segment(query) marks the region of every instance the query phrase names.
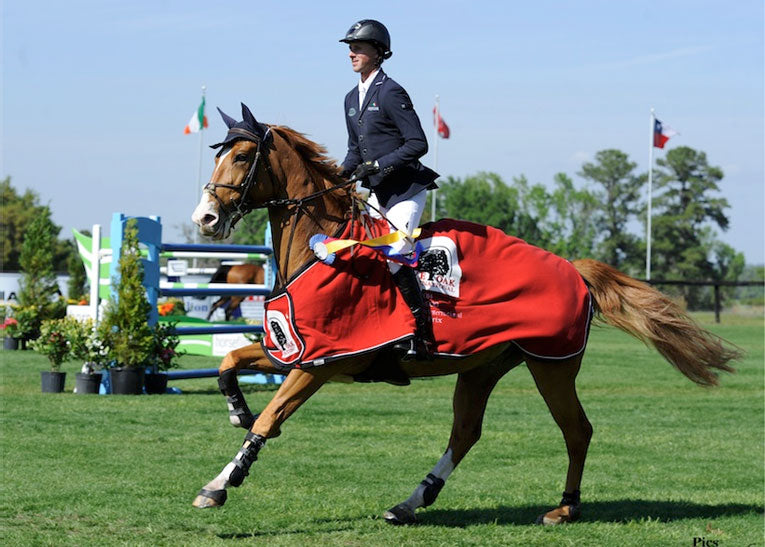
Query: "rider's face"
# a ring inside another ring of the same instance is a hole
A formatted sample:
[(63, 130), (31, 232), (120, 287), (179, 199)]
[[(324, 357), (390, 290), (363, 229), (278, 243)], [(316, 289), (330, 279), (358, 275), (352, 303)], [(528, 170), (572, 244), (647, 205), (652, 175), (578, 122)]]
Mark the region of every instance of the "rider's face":
[(366, 76), (376, 68), (378, 55), (376, 48), (370, 42), (351, 42), (349, 45), (349, 55), (351, 62), (353, 71)]

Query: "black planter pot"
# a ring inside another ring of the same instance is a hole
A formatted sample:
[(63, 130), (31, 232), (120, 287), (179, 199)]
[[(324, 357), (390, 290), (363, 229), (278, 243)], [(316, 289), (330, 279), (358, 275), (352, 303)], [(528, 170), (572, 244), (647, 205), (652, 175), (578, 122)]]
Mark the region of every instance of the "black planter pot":
[(100, 373), (95, 374), (77, 373), (76, 378), (75, 392), (78, 394), (98, 394), (102, 376)]
[(144, 371), (143, 367), (121, 367), (111, 369), (111, 385), (113, 394), (132, 394), (137, 395), (143, 393)]
[(41, 387), (43, 393), (61, 393), (64, 389), (66, 373), (65, 372), (41, 371)]
[(3, 343), (3, 350), (18, 350), (18, 339), (14, 338), (10, 336), (5, 336)]
[(146, 392), (148, 394), (164, 394), (167, 388), (168, 378), (167, 374), (163, 373), (150, 373), (145, 375), (144, 383)]

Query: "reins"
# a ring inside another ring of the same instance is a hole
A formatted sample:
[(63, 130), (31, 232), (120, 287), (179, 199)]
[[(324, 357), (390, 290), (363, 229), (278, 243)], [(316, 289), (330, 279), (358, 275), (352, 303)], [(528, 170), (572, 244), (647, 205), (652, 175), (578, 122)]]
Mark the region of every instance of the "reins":
[[(243, 217), (252, 210), (264, 208), (268, 209), (293, 208), (289, 218), (294, 220), (291, 224), (290, 232), (288, 238), (285, 263), (282, 268), (277, 268), (277, 276), (279, 285), (284, 286), (287, 282), (286, 274), (288, 270), (289, 260), (296, 227), (301, 214), (305, 213), (322, 230), (323, 228), (310, 212), (305, 208), (306, 204), (331, 192), (356, 184), (358, 180), (354, 178), (313, 193), (301, 198), (279, 198), (268, 200), (257, 206), (252, 206), (246, 201), (249, 193), (255, 182), (258, 166), (262, 159), (272, 185), (276, 187), (273, 170), (269, 159), (267, 143), (272, 131), (269, 126), (261, 137), (245, 129), (239, 128), (231, 128), (228, 132), (240, 135), (244, 139), (255, 142), (257, 147), (255, 158), (242, 184), (238, 185), (210, 182), (203, 189), (215, 198), (221, 208), (226, 212), (232, 223)], [(238, 200), (232, 200), (231, 205), (226, 205), (216, 192), (216, 188), (225, 188), (233, 190), (239, 193)], [(355, 196), (351, 198), (351, 222), (356, 221), (356, 203), (360, 202), (377, 211), (382, 217), (387, 219), (380, 210)], [(370, 230), (366, 224), (362, 223), (368, 235)]]
[[(268, 209), (287, 208), (293, 207), (290, 218), (294, 217), (288, 238), (285, 264), (276, 270), (280, 286), (286, 284), (286, 275), (296, 226), (300, 215), (304, 213), (306, 204), (324, 195), (339, 189), (344, 189), (357, 182), (355, 178), (316, 192), (302, 198), (279, 198), (268, 200), (257, 206), (250, 205), (247, 201), (248, 194), (255, 183), (258, 167), (261, 160), (273, 186), (277, 187), (269, 158), (267, 145), (271, 132), (270, 126), (261, 137), (250, 131), (240, 128), (230, 128), (229, 132), (256, 143), (256, 153), (255, 158), (242, 184), (238, 185), (222, 183), (209, 182), (204, 188), (207, 193), (211, 194), (233, 222), (243, 217), (252, 210), (264, 208)], [(233, 190), (239, 193), (239, 198), (226, 205), (216, 192), (216, 188), (225, 188)], [(315, 224), (322, 228), (313, 215), (308, 214)]]

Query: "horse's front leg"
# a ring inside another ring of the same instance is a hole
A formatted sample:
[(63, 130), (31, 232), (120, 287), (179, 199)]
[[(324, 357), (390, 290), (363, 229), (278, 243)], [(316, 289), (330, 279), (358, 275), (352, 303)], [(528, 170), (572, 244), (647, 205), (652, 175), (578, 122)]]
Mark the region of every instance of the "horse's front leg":
[(218, 384), (221, 392), (226, 398), (229, 414), (229, 421), (233, 426), (249, 429), (257, 418), (252, 414), (240, 389), (237, 377), (238, 371), (244, 368), (256, 370), (262, 373), (271, 374), (284, 374), (280, 370), (274, 367), (266, 356), (260, 344), (256, 343), (229, 352), (223, 359), (219, 368)]
[(268, 439), (277, 436), (280, 430), (280, 425), (321, 387), (335, 372), (332, 364), (307, 370), (295, 369), (291, 371), (273, 398), (256, 420), (247, 434), (241, 448), (232, 461), (211, 481), (205, 485), (194, 500), (193, 505), (200, 508), (221, 506), (226, 502), (228, 486), (239, 487), (249, 472), (250, 466), (257, 460), (257, 456)]

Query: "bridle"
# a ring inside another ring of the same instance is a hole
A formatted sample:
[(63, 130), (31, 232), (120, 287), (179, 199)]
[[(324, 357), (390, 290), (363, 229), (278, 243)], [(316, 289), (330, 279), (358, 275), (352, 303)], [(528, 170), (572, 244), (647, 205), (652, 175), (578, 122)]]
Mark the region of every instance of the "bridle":
[[(255, 158), (243, 182), (239, 185), (220, 183), (210, 181), (202, 189), (216, 199), (220, 208), (224, 210), (228, 218), (231, 218), (230, 224), (234, 223), (254, 209), (266, 206), (253, 207), (247, 201), (247, 197), (255, 182), (258, 166), (262, 157), (267, 172), (273, 185), (274, 176), (271, 164), (268, 157), (267, 145), (271, 132), (270, 126), (261, 137), (245, 129), (239, 128), (230, 128), (228, 133), (256, 143), (256, 153)], [(233, 190), (239, 193), (238, 199), (232, 201), (227, 206), (216, 192), (217, 188), (225, 188)], [(262, 153), (265, 148), (266, 152)]]
[[(212, 182), (208, 182), (203, 189), (215, 198), (221, 208), (230, 216), (234, 211), (240, 218), (255, 209), (268, 208), (280, 208), (292, 206), (297, 206), (296, 210), (301, 209), (304, 204), (333, 191), (347, 187), (357, 182), (357, 178), (352, 178), (344, 182), (316, 192), (302, 198), (278, 198), (266, 201), (254, 207), (246, 202), (246, 198), (255, 182), (258, 164), (262, 158), (264, 165), (273, 186), (276, 187), (273, 171), (268, 155), (267, 142), (271, 136), (271, 130), (269, 126), (261, 139), (255, 133), (239, 128), (230, 128), (229, 132), (256, 143), (256, 156), (243, 182), (238, 185)], [(227, 206), (215, 192), (216, 188), (226, 188), (239, 192), (239, 198)], [(231, 204), (235, 210), (231, 211)]]
[[(355, 178), (316, 192), (302, 198), (279, 198), (268, 200), (254, 207), (247, 202), (247, 196), (255, 183), (258, 166), (261, 159), (273, 187), (277, 187), (274, 174), (268, 154), (268, 142), (271, 137), (271, 127), (267, 128), (261, 137), (252, 132), (242, 128), (233, 127), (229, 129), (229, 134), (257, 143), (255, 158), (243, 182), (238, 185), (214, 182), (210, 181), (204, 186), (203, 190), (215, 198), (220, 208), (226, 213), (227, 221), (227, 227), (234, 224), (252, 210), (265, 208), (270, 209), (294, 207), (289, 217), (297, 217), (305, 211), (305, 204), (333, 191), (345, 188), (358, 182)], [(226, 205), (216, 192), (217, 188), (225, 188), (238, 192), (239, 197)], [(287, 263), (283, 266), (286, 273), (295, 229), (297, 222), (296, 218), (289, 235), (287, 250)], [(277, 273), (281, 284), (286, 283), (286, 276), (277, 268)], [(310, 213), (308, 216), (321, 228), (321, 226)]]

